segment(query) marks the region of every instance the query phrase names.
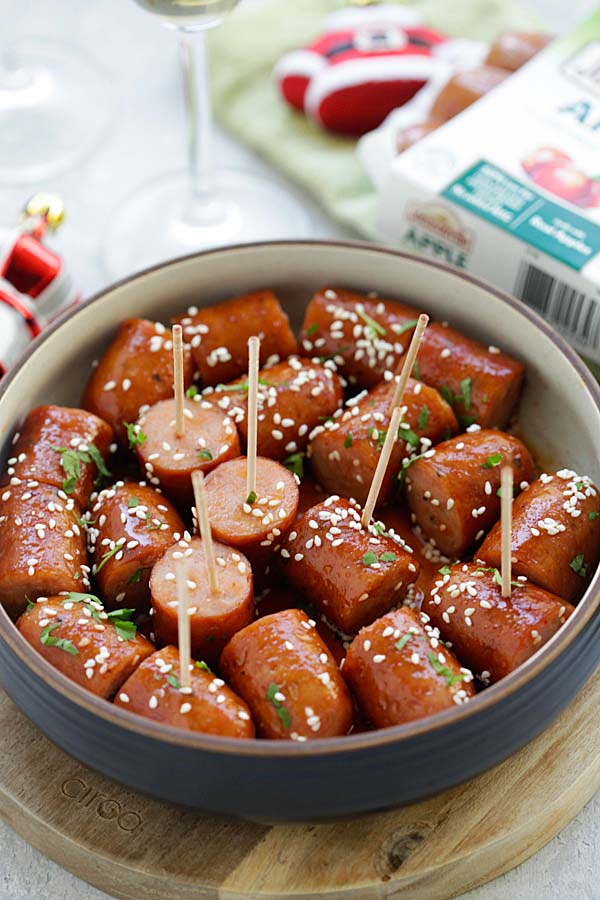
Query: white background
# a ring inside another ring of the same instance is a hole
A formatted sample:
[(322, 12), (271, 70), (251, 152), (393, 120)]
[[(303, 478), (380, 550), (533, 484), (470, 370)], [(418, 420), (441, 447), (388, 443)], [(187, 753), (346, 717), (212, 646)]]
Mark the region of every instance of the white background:
[[(39, 186), (62, 192), (70, 216), (57, 245), (67, 258), (84, 293), (89, 294), (107, 283), (98, 255), (103, 233), (110, 223), (110, 211), (121, 198), (143, 180), (161, 172), (184, 165), (183, 121), (180, 100), (174, 37), (128, 0), (0, 0), (0, 39), (30, 35), (59, 38), (78, 45), (100, 59), (109, 68), (117, 87), (119, 111), (107, 143), (71, 173)], [(559, 836), (527, 863), (464, 897), (476, 900), (600, 900), (600, 798), (599, 794)], [(75, 878), (37, 852), (0, 822), (0, 900), (100, 900), (107, 896)], [(530, 0), (527, 4), (544, 16), (551, 30), (567, 29), (581, 14), (597, 6), (593, 0)], [(220, 164), (265, 172), (267, 167), (225, 135), (216, 134), (216, 149)], [(30, 187), (0, 188), (0, 225), (13, 223)], [(331, 223), (313, 204), (306, 203), (314, 222), (313, 236), (344, 237), (349, 233)], [(293, 2), (286, 0), (285, 14), (293, 13)]]

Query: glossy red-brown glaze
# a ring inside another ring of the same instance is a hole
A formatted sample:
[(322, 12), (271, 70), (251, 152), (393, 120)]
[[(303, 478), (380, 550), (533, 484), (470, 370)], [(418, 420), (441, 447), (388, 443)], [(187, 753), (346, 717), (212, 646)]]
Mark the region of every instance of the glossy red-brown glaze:
[(250, 712), (245, 702), (239, 697), (219, 678), (194, 664), (191, 669), (191, 693), (182, 692), (179, 687), (180, 663), (178, 650), (174, 647), (165, 647), (144, 661), (122, 687), (115, 699), (115, 705), (134, 713), (184, 730), (240, 738), (254, 738), (255, 731)]
[(377, 727), (383, 728), (422, 718), (463, 703), (474, 694), (472, 674), (462, 666), (452, 652), (440, 644), (435, 630), (423, 626), (418, 613), (411, 609), (401, 608), (387, 614), (360, 631), (349, 648), (342, 671), (366, 717)]
[(352, 721), (352, 703), (348, 690), (333, 658), (317, 633), (312, 620), (301, 610), (290, 609), (257, 620), (234, 636), (223, 652), (220, 663), (222, 674), (231, 686), (244, 698), (251, 710), (260, 736), (273, 739), (311, 739), (347, 734)]
[[(512, 518), (512, 553), (514, 574), (526, 576), (530, 581), (568, 601), (575, 601), (581, 597), (600, 559), (600, 495), (590, 479), (568, 470), (560, 470), (560, 474), (544, 475), (529, 486), (514, 502)], [(495, 526), (478, 551), (477, 557), (494, 567), (500, 566), (501, 546), (501, 528)]]
[(513, 436), (494, 430), (480, 430), (459, 435), (437, 446), (430, 457), (419, 459), (410, 466), (406, 476), (407, 498), (411, 511), (426, 537), (434, 540), (441, 551), (453, 559), (460, 557), (491, 528), (500, 515), (500, 499), (498, 492), (502, 465), (513, 466), (515, 488), (534, 479), (536, 474), (534, 463), (525, 445)]
[(423, 607), (434, 626), (438, 627), (443, 639), (451, 643), (453, 650), (461, 660), (486, 682), (494, 682), (508, 674), (524, 662), (556, 632), (573, 610), (571, 604), (528, 582), (514, 582), (511, 587), (511, 598), (503, 598), (498, 570), (484, 569), (475, 563), (459, 564), (450, 568), (449, 573), (441, 575)]

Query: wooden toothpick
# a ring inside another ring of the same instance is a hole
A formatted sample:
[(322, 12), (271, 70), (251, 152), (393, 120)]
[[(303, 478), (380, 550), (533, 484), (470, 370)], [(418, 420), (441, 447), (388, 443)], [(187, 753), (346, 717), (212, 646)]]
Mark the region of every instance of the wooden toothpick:
[(390, 402), (390, 412), (396, 407), (401, 405), (402, 399), (406, 389), (407, 382), (413, 370), (414, 365), (424, 333), (429, 321), (429, 317), (425, 314), (421, 314), (418, 319), (409, 348), (405, 357), (399, 378), (398, 379), (394, 393)]
[(197, 470), (192, 473), (192, 481), (197, 515), (200, 533), (204, 549), (210, 590), (214, 594), (218, 592), (218, 579), (216, 562), (212, 535), (209, 518), (204, 485), (204, 476), (201, 470)]
[(511, 597), (511, 579), (512, 557), (511, 539), (512, 523), (513, 477), (513, 468), (507, 465), (502, 468), (501, 473), (501, 565), (502, 597), (507, 598)]
[(248, 345), (249, 353), (248, 388), (247, 438), (247, 497), (256, 496), (256, 473), (257, 439), (258, 393), (258, 382), (260, 347), (260, 339), (255, 336), (249, 338)]
[(174, 376), (174, 394), (176, 415), (175, 418), (175, 435), (179, 438), (183, 437), (185, 430), (184, 401), (185, 394), (184, 389), (183, 342), (183, 333), (181, 325), (174, 325), (172, 329), (173, 358)]
[(191, 687), (190, 667), (191, 659), (191, 646), (190, 623), (188, 611), (188, 592), (186, 566), (183, 556), (175, 560), (178, 609), (178, 635), (180, 666), (180, 687), (188, 689)]
[(361, 519), (362, 526), (366, 528), (369, 524), (381, 489), (382, 482), (386, 472), (391, 454), (395, 443), (398, 438), (398, 431), (402, 417), (402, 408), (396, 407), (393, 411), (385, 439), (363, 511)]

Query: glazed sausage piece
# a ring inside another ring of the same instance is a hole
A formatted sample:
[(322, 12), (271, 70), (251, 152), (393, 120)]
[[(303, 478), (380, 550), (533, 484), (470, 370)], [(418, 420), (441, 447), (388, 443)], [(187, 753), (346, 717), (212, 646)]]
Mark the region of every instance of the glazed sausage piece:
[(231, 381), (248, 370), (248, 340), (252, 335), (261, 337), (260, 364), (264, 366), (268, 362), (277, 362), (295, 353), (297, 345), (287, 317), (275, 295), (271, 291), (262, 290), (233, 298), (218, 304), (201, 308), (190, 307), (186, 314), (173, 320), (183, 327), (185, 340), (191, 344), (192, 352), (203, 386), (212, 386)]
[(463, 668), (453, 652), (441, 644), (438, 631), (422, 621), (418, 613), (411, 609), (401, 608), (387, 614), (360, 631), (349, 648), (342, 671), (366, 717), (379, 729), (419, 719), (464, 703), (474, 694), (473, 675), (468, 669)]
[(240, 550), (250, 561), (256, 585), (261, 584), (274, 551), (295, 520), (299, 501), (299, 491), (294, 475), (275, 461), (259, 456), (257, 460), (257, 485), (256, 498), (249, 498), (247, 494), (246, 477), (246, 457), (241, 457), (221, 465), (206, 477), (205, 490), (212, 534), (218, 541)]
[(338, 634), (315, 607), (298, 594), (287, 584), (280, 582), (279, 586), (266, 588), (262, 593), (255, 598), (256, 606), (256, 618), (262, 618), (286, 610), (294, 608), (303, 610), (316, 624), (316, 631), (325, 644), (332, 655), (338, 667), (345, 655), (345, 648)]
[(218, 591), (214, 595), (210, 590), (203, 542), (197, 537), (189, 541), (182, 540), (169, 549), (153, 567), (150, 582), (154, 629), (158, 644), (178, 644), (178, 607), (176, 577), (176, 559), (184, 557), (187, 569), (188, 603), (190, 622), (192, 656), (211, 664), (216, 663), (223, 648), (232, 635), (250, 623), (254, 619), (253, 584), (250, 563), (239, 551), (218, 542), (214, 542), (218, 579)]
[[(84, 393), (82, 405), (111, 425), (120, 444), (127, 447), (129, 433), (125, 425), (136, 423), (141, 410), (173, 395), (173, 378), (172, 343), (170, 334), (164, 325), (147, 320), (131, 318), (121, 323), (114, 338), (91, 375)], [(193, 376), (193, 362), (189, 347), (184, 345), (184, 379), (186, 387), (191, 384)]]
[(457, 115), (485, 95), (508, 77), (509, 72), (504, 69), (488, 64), (472, 69), (456, 72), (449, 80), (435, 99), (430, 112), (430, 118), (445, 122)]
[(357, 293), (338, 288), (326, 287), (316, 293), (307, 307), (302, 330), (301, 348), (305, 353), (321, 360), (330, 360), (336, 365), (339, 372), (347, 377), (351, 384), (369, 388), (381, 381), (385, 373), (394, 371), (409, 344), (419, 315), (419, 311), (400, 302)]
[[(378, 461), (390, 420), (390, 402), (395, 384), (384, 382), (373, 389), (349, 400), (343, 413), (313, 431), (309, 451), (312, 471), (316, 479), (329, 493), (354, 498), (361, 506), (365, 503)], [(394, 447), (379, 496), (379, 506), (387, 502), (393, 493), (401, 466), (412, 456), (428, 450), (432, 445), (450, 437), (459, 430), (453, 410), (437, 391), (410, 378), (402, 402), (406, 408), (399, 434), (399, 440)]]
[(81, 510), (72, 498), (68, 497), (61, 489), (33, 481), (16, 486), (7, 486), (0, 491), (0, 601), (13, 621), (24, 611), (28, 600), (55, 595), (62, 591), (79, 591), (89, 589), (89, 572)]
[(410, 550), (400, 538), (395, 539), (374, 525), (365, 530), (360, 524), (360, 510), (346, 500), (333, 496), (306, 512), (288, 535), (281, 548), (281, 567), (291, 584), (322, 612), (332, 624), (346, 634), (353, 634), (399, 603), (418, 576), (419, 566)]
[(132, 607), (138, 612), (147, 611), (150, 605), (149, 582), (152, 567), (174, 542), (185, 536), (185, 526), (177, 512), (166, 498), (143, 482), (119, 482), (92, 497), (91, 518), (88, 528), (88, 547), (93, 563), (93, 573), (107, 608)]
[[(563, 469), (552, 475), (543, 474), (518, 496), (513, 504), (512, 525), (513, 574), (525, 576), (532, 582), (566, 600), (573, 602), (580, 598), (595, 570), (600, 558), (600, 497), (596, 487), (587, 476), (580, 476), (568, 469)], [(477, 551), (477, 557), (492, 566), (500, 566), (501, 544), (500, 527), (495, 526)]]
[(423, 607), (444, 640), (450, 642), (456, 655), (487, 683), (496, 682), (515, 669), (553, 636), (573, 610), (570, 603), (524, 580), (513, 580), (510, 598), (502, 598), (501, 578), (498, 570), (471, 563), (451, 566), (435, 584)]
[(414, 558), (420, 564), (419, 573), (415, 582), (411, 584), (403, 601), (403, 605), (420, 610), (423, 602), (438, 577), (440, 567), (449, 562), (448, 558), (440, 554), (439, 550), (423, 538), (419, 528), (412, 525), (408, 508), (404, 504), (390, 506), (381, 511), (382, 524), (390, 535), (398, 537), (411, 547), (414, 553)]
[(178, 649), (168, 646), (156, 652), (142, 663), (123, 685), (115, 699), (115, 705), (141, 716), (185, 730), (238, 738), (255, 738), (255, 731), (250, 712), (246, 704), (222, 680), (211, 673), (204, 664), (192, 664), (190, 668), (191, 676), (191, 692), (180, 687), (180, 665)]
[(232, 420), (214, 404), (198, 395), (185, 400), (184, 410), (185, 424), (184, 436), (178, 437), (175, 433), (175, 403), (174, 399), (164, 400), (153, 406), (139, 418), (134, 435), (135, 448), (138, 459), (148, 481), (161, 489), (183, 510), (188, 510), (193, 503), (192, 472), (197, 469), (208, 472), (223, 462), (240, 456), (240, 445), (236, 428)]
[(82, 410), (56, 406), (41, 406), (34, 409), (27, 415), (15, 437), (3, 482), (15, 485), (32, 480), (62, 488), (81, 507), (86, 508), (96, 478), (107, 473), (106, 460), (113, 437), (113, 430), (108, 424), (91, 413)]
[[(328, 368), (297, 357), (292, 357), (286, 362), (277, 364), (259, 372), (257, 441), (258, 454), (278, 460), (305, 449), (308, 443), (310, 432), (322, 421), (333, 414), (342, 405), (343, 391), (339, 377)], [(247, 442), (247, 411), (248, 405), (247, 378), (241, 384), (242, 390), (233, 390), (236, 384), (216, 386), (215, 394), (205, 396), (215, 399), (219, 407), (233, 417), (236, 423), (244, 446)]]
[(120, 619), (107, 613), (98, 598), (90, 594), (69, 593), (65, 595), (42, 598), (31, 604), (18, 620), (17, 627), (28, 642), (59, 671), (93, 693), (106, 699), (110, 699), (140, 663), (156, 650), (152, 643), (136, 633), (136, 628), (130, 617), (132, 611), (124, 611), (125, 615)]
[(432, 323), (426, 330), (419, 354), (418, 365), (419, 374), (423, 381), (436, 389), (451, 402), (460, 423), (465, 427), (475, 422), (484, 427), (505, 427), (520, 394), (525, 372), (523, 364), (502, 353), (493, 345), (486, 347), (442, 323)]
[(300, 610), (290, 609), (259, 619), (236, 634), (223, 651), (220, 666), (223, 676), (247, 703), (252, 712), (259, 736), (272, 739), (289, 739), (300, 741), (347, 734), (352, 722), (352, 703), (348, 690), (333, 658), (315, 630), (315, 622)]
[(498, 36), (491, 46), (485, 61), (487, 65), (507, 70), (513, 72), (517, 70), (532, 59), (536, 54), (546, 47), (551, 40), (551, 36), (542, 33), (510, 32), (504, 32)]
[(529, 452), (523, 443), (509, 434), (492, 430), (476, 430), (458, 436), (440, 444), (410, 465), (406, 475), (407, 499), (414, 519), (428, 538), (434, 540), (441, 551), (452, 559), (462, 556), (475, 542), (479, 541), (500, 516), (500, 472), (503, 465), (512, 465), (515, 485), (523, 488), (536, 477), (534, 464)]

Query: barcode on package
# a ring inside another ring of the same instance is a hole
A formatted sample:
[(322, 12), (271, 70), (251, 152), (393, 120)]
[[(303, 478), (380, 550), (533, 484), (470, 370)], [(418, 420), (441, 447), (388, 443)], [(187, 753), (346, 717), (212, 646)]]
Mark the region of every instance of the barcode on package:
[(600, 304), (597, 299), (534, 265), (524, 261), (519, 267), (513, 294), (535, 310), (573, 342), (585, 349), (600, 349)]

